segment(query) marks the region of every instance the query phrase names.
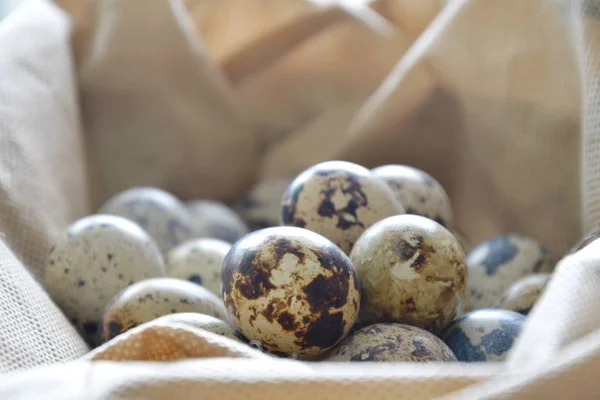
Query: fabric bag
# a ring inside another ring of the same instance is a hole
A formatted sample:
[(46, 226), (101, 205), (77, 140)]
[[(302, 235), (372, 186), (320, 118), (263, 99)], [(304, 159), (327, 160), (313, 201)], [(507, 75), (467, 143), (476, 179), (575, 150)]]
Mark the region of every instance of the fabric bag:
[[(48, 0), (22, 0), (0, 22), (0, 327), (0, 398), (100, 399), (161, 398), (338, 398), (424, 399), (441, 398), (597, 398), (600, 366), (600, 242), (589, 238), (568, 256), (569, 250), (600, 221), (600, 186), (598, 167), (600, 127), (596, 120), (600, 3), (596, 1), (508, 0), (464, 0), (442, 1), (378, 0), (368, 5), (296, 0), (222, 0), (216, 1), (136, 0), (59, 1), (63, 9)], [(454, 204), (457, 224), (474, 243), (499, 233), (518, 232), (537, 238), (562, 259), (505, 364), (328, 364), (274, 358), (186, 324), (146, 323), (90, 351), (39, 284), (46, 254), (55, 236), (73, 220), (95, 211), (103, 199), (133, 184), (158, 185), (185, 199), (201, 196), (232, 202), (261, 178), (293, 176), (315, 162), (340, 158), (372, 167), (387, 163), (405, 163), (427, 170), (445, 186)]]

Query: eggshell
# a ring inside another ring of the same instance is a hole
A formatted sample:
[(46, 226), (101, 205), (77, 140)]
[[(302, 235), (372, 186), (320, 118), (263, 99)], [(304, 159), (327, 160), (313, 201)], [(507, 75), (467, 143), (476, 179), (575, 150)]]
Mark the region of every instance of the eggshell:
[(374, 175), (367, 169), (356, 164), (340, 161), (331, 161), (318, 164), (301, 173), (291, 184), (286, 192), (282, 203), (281, 220), (283, 225), (301, 227), (321, 234), (349, 253), (358, 237), (369, 227), (378, 221), (387, 217), (404, 213), (404, 208), (384, 181)]
[(219, 297), (221, 296), (220, 286), (221, 284), (221, 268), (223, 260), (231, 248), (231, 244), (222, 240), (216, 239), (201, 238), (188, 241), (172, 249), (167, 255), (166, 260), (166, 264), (167, 276), (188, 280), (201, 285)]
[(446, 227), (451, 227), (454, 221), (453, 212), (450, 200), (443, 187), (432, 176), (421, 170), (409, 166), (399, 165), (384, 165), (372, 170), (373, 174), (383, 179), (392, 189), (405, 208), (407, 214), (413, 214), (423, 216), (432, 219)]
[(545, 248), (533, 239), (519, 235), (507, 235), (493, 238), (478, 245), (468, 254), (467, 259), (469, 274), (468, 291), (471, 303), (474, 309), (492, 308), (504, 293), (513, 283), (522, 278), (535, 273), (551, 272), (555, 265)]
[(224, 261), (222, 270), (223, 298), (229, 314), (235, 325), (248, 340), (258, 342), (270, 352), (308, 358), (322, 354), (337, 344), (348, 333), (355, 321), (360, 303), (359, 283), (354, 268), (346, 255), (334, 244), (322, 236), (308, 230), (291, 227), (274, 227), (254, 232), (235, 243)]
[(470, 312), (460, 317), (451, 324), (441, 336), (442, 340), (447, 344), (454, 353), (459, 361), (468, 362), (499, 361), (505, 360), (514, 342), (518, 336), (526, 319), (523, 315), (512, 311), (495, 309), (486, 309)]
[(441, 225), (428, 218), (412, 215), (401, 215), (384, 219), (366, 230), (356, 243), (350, 257), (358, 273), (361, 284), (362, 300), (360, 318), (361, 323), (386, 322), (399, 322), (423, 328), (437, 334), (453, 320), (461, 308), (466, 296), (467, 269), (464, 254), (460, 245), (453, 235)]
[(409, 362), (456, 361), (456, 357), (444, 342), (428, 331), (412, 326), (394, 323), (380, 323), (360, 329), (349, 336), (327, 357), (327, 361), (390, 362)]
[(184, 203), (171, 194), (161, 189), (148, 187), (136, 187), (122, 192), (109, 199), (100, 209), (99, 213), (115, 215), (130, 219), (138, 224), (150, 234), (164, 254), (177, 245), (185, 241), (197, 236), (192, 221), (192, 217)]
[(496, 305), (496, 307), (517, 312), (526, 316), (540, 297), (551, 278), (551, 274), (535, 274), (530, 276), (523, 278), (511, 285), (500, 299)]
[(255, 185), (247, 194), (234, 205), (234, 208), (237, 212), (244, 220), (250, 229), (253, 231), (266, 228), (278, 226), (280, 217), (281, 203), (284, 194), (291, 182), (291, 179), (273, 179), (271, 180), (264, 180)]
[(198, 237), (214, 238), (223, 240), (232, 243), (250, 232), (242, 218), (232, 209), (220, 202), (208, 200), (196, 200), (187, 203), (188, 210), (192, 216), (192, 220)]
[(137, 282), (117, 294), (106, 307), (103, 316), (102, 324), (103, 328), (103, 339), (106, 341), (141, 324), (169, 314), (192, 312), (204, 314), (228, 321), (225, 309), (220, 299), (199, 285), (184, 280), (172, 278), (156, 278)]
[(181, 313), (171, 314), (160, 317), (155, 320), (157, 322), (163, 323), (167, 325), (172, 324), (180, 324), (194, 328), (200, 329), (220, 335), (241, 343), (245, 343), (240, 334), (231, 326), (222, 320), (215, 317), (204, 314), (192, 312)]
[(79, 220), (72, 224), (56, 240), (50, 251), (44, 271), (44, 284), (52, 298), (90, 344), (96, 344), (100, 331), (100, 322), (104, 308), (115, 294), (137, 281), (149, 278), (165, 276), (163, 258), (157, 246), (147, 233), (134, 223), (124, 218), (105, 215), (94, 215)]

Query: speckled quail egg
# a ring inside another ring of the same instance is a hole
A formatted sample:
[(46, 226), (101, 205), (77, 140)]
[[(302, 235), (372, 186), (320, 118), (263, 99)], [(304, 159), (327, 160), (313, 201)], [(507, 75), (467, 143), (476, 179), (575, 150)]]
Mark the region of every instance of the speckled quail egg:
[(526, 316), (535, 304), (543, 292), (551, 277), (551, 274), (535, 274), (530, 276), (523, 278), (511, 285), (497, 303), (496, 307), (517, 312)]
[(195, 226), (197, 237), (203, 237), (220, 239), (232, 243), (248, 233), (249, 230), (245, 223), (237, 213), (223, 203), (209, 200), (196, 200), (187, 203), (188, 210), (192, 216), (192, 221)]
[(174, 248), (167, 254), (166, 261), (166, 265), (167, 275), (171, 277), (189, 280), (203, 286), (216, 295), (220, 297), (221, 295), (220, 287), (221, 283), (221, 268), (223, 260), (231, 248), (231, 244), (222, 240), (216, 239), (201, 238), (188, 241)]
[(310, 358), (322, 354), (342, 340), (355, 322), (360, 302), (359, 282), (355, 270), (350, 261), (340, 248), (319, 234), (301, 228), (289, 227), (274, 227), (251, 233), (235, 243), (223, 262), (222, 273), (222, 292), (225, 305), (234, 324), (248, 340), (259, 342), (264, 349), (276, 354), (296, 355), (300, 358)]
[(351, 260), (357, 271), (361, 285), (362, 300), (360, 318), (361, 323), (386, 322), (399, 322), (423, 328), (437, 334), (453, 320), (461, 308), (466, 296), (467, 269), (464, 254), (460, 245), (451, 233), (435, 221), (424, 217), (412, 215), (401, 215), (384, 219), (366, 230), (356, 243), (350, 255)]
[(512, 284), (523, 277), (536, 273), (550, 272), (554, 269), (554, 264), (545, 248), (533, 239), (519, 235), (507, 235), (493, 238), (476, 246), (467, 256), (467, 263), (469, 270), (468, 292), (473, 309), (479, 309), (492, 307)]
[(423, 216), (432, 219), (446, 227), (451, 227), (453, 223), (453, 211), (449, 198), (444, 189), (436, 180), (424, 171), (409, 166), (401, 165), (384, 165), (372, 170), (372, 173), (381, 178), (389, 185), (405, 208), (407, 214), (413, 214)]
[(237, 212), (244, 220), (252, 231), (272, 227), (278, 226), (281, 207), (281, 202), (284, 194), (291, 183), (291, 179), (274, 179), (270, 180), (264, 180), (255, 185), (247, 194), (234, 205), (234, 208)]
[(228, 324), (220, 319), (204, 314), (192, 312), (187, 312), (183, 313), (179, 313), (166, 315), (158, 318), (154, 321), (166, 324), (179, 324), (205, 330), (228, 338), (245, 344), (245, 342), (240, 334)]
[(294, 226), (308, 229), (324, 236), (349, 253), (358, 237), (369, 227), (378, 221), (387, 217), (404, 213), (404, 208), (384, 181), (374, 175), (367, 169), (356, 164), (340, 161), (330, 161), (315, 165), (302, 173), (293, 181), (283, 197), (281, 219), (283, 225)]
[(471, 251), (472, 247), (472, 245), (469, 239), (459, 230), (455, 228), (453, 229), (449, 229), (450, 231), (458, 241), (462, 248), (465, 253), (466, 254), (467, 254)]
[(458, 318), (442, 333), (441, 337), (454, 353), (459, 361), (468, 362), (497, 361), (503, 361), (506, 357), (526, 320), (524, 316), (513, 311), (494, 309), (486, 309), (470, 312)]
[(184, 203), (171, 194), (158, 188), (142, 187), (136, 187), (117, 194), (107, 201), (100, 209), (100, 213), (115, 215), (127, 218), (137, 223), (150, 234), (164, 254), (177, 245), (187, 240), (197, 236), (192, 222), (192, 218)]
[(124, 218), (105, 215), (95, 215), (80, 219), (72, 224), (56, 240), (50, 251), (44, 271), (44, 284), (52, 298), (90, 344), (96, 344), (100, 331), (100, 322), (104, 308), (115, 294), (137, 281), (149, 278), (165, 276), (163, 258), (157, 246), (147, 233), (134, 223)]
[(399, 362), (456, 361), (456, 357), (444, 342), (428, 331), (412, 326), (395, 323), (380, 323), (365, 327), (348, 336), (340, 345), (336, 347), (325, 361), (343, 361), (376, 362), (388, 361)]
[(119, 292), (106, 306), (102, 319), (103, 339), (107, 341), (120, 334), (141, 324), (169, 314), (192, 312), (204, 314), (228, 321), (226, 311), (221, 300), (213, 294), (201, 286), (188, 281), (174, 278), (155, 278), (138, 282)]

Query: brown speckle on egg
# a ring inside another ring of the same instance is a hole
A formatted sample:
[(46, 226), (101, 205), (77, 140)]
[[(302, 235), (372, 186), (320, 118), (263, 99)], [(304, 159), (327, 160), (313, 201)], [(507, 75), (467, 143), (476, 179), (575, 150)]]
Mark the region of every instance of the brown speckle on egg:
[(397, 322), (417, 326), (438, 334), (459, 312), (466, 296), (466, 285), (467, 271), (464, 254), (459, 244), (452, 234), (439, 224), (427, 218), (413, 215), (402, 215), (384, 219), (371, 227), (359, 238), (350, 256), (359, 276), (362, 289), (362, 300), (360, 318), (360, 323)]
[(289, 227), (278, 227), (258, 231), (245, 237), (235, 244), (225, 259), (222, 267), (223, 298), (231, 319), (243, 334), (250, 340), (256, 340), (270, 352), (309, 357), (322, 354), (337, 343), (348, 333), (356, 318), (360, 296), (358, 279), (355, 271), (347, 256), (334, 244), (322, 236), (304, 229)]
[(447, 345), (439, 338), (425, 330), (412, 326), (394, 323), (381, 323), (362, 328), (349, 335), (342, 343), (331, 352), (326, 361), (378, 362), (430, 362), (434, 361), (441, 362), (456, 361), (456, 357)]
[(384, 181), (372, 174), (369, 170), (356, 164), (339, 161), (331, 161), (315, 165), (302, 173), (293, 181), (284, 196), (282, 204), (281, 221), (283, 225), (301, 227), (318, 233), (328, 238), (348, 253), (362, 232), (376, 222), (387, 217), (404, 213), (404, 208)]
[(222, 320), (228, 320), (226, 312), (220, 299), (207, 290), (196, 284), (184, 280), (172, 278), (156, 278), (138, 282), (117, 294), (106, 307), (102, 321), (103, 330), (102, 337), (106, 341), (134, 327), (162, 316), (175, 313), (193, 312), (213, 316)]

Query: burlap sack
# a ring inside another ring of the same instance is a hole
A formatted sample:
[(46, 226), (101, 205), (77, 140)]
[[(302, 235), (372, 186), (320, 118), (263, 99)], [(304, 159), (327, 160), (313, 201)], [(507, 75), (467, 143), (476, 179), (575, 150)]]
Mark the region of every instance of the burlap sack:
[[(255, 29), (250, 22), (228, 40), (213, 39), (208, 58), (193, 25), (202, 33), (211, 20), (217, 33), (227, 31), (206, 11), (189, 15), (179, 1), (102, 0), (91, 6), (87, 25), (78, 26), (81, 101), (77, 100), (67, 15), (47, 0), (25, 0), (0, 23), (0, 233), (0, 372), (13, 372), (0, 378), (0, 398), (98, 399), (103, 398), (295, 398), (408, 399), (455, 398), (598, 398), (600, 362), (600, 272), (600, 241), (594, 241), (562, 260), (506, 363), (481, 365), (449, 364), (315, 364), (272, 358), (190, 326), (147, 323), (87, 354), (85, 345), (26, 269), (38, 275), (49, 243), (70, 221), (94, 210), (94, 204), (130, 182), (163, 186), (183, 196), (235, 197), (261, 176), (293, 173), (321, 159), (342, 158), (372, 166), (389, 162), (409, 163), (430, 171), (449, 189), (459, 225), (475, 242), (495, 233), (517, 231), (540, 239), (559, 257), (600, 221), (600, 184), (596, 159), (600, 151), (600, 126), (597, 122), (597, 48), (600, 44), (599, 3), (593, 1), (507, 0), (459, 0), (412, 8), (406, 0), (376, 1), (368, 11), (365, 7), (337, 10), (291, 1), (275, 13), (279, 22), (245, 41), (244, 29)], [(289, 81), (304, 78), (305, 90), (292, 91)], [(220, 0), (223, 15), (239, 1)], [(426, 10), (434, 10), (437, 4), (441, 11), (429, 24)], [(274, 100), (278, 85), (282, 85), (281, 104)], [(255, 86), (239, 84), (248, 73)], [(372, 18), (372, 10), (379, 10), (386, 18)], [(80, 131), (79, 110), (83, 111), (84, 131)], [(269, 112), (288, 111), (280, 120)], [(256, 105), (243, 97), (256, 93)], [(274, 127), (266, 134), (256, 127)], [(353, 63), (362, 67), (339, 70)]]

